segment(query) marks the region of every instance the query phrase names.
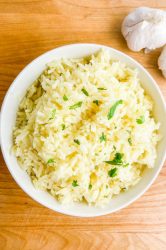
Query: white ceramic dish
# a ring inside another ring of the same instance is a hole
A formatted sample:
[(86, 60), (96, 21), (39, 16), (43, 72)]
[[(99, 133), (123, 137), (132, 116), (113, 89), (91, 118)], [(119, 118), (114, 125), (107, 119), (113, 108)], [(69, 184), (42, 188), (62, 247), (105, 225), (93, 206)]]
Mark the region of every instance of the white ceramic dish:
[[(161, 93), (158, 86), (149, 74), (141, 65), (131, 58), (121, 52), (106, 46), (93, 44), (72, 44), (52, 50), (40, 56), (23, 69), (23, 71), (19, 74), (10, 87), (4, 99), (1, 111), (1, 143), (2, 151), (5, 161), (10, 172), (13, 177), (18, 184), (28, 195), (41, 204), (53, 210), (61, 213), (75, 216), (88, 217), (103, 215), (114, 212), (123, 208), (130, 204), (143, 194), (150, 186), (153, 182), (161, 169), (164, 162), (166, 151), (166, 107)], [(128, 191), (119, 195), (113, 199), (107, 207), (103, 208), (88, 207), (88, 206), (81, 204), (77, 204), (67, 207), (60, 204), (51, 196), (48, 193), (35, 189), (31, 182), (29, 177), (19, 166), (15, 157), (10, 152), (12, 144), (12, 131), (15, 121), (17, 109), (20, 101), (25, 94), (28, 87), (40, 74), (45, 69), (45, 64), (57, 58), (63, 57), (67, 57), (71, 58), (76, 57), (81, 57), (93, 53), (102, 47), (104, 47), (108, 49), (112, 55), (112, 57), (123, 61), (127, 64), (138, 69), (142, 84), (146, 91), (150, 94), (154, 101), (155, 105), (155, 117), (161, 124), (160, 130), (163, 137), (158, 146), (158, 156), (156, 160), (154, 168), (146, 170), (143, 177), (139, 183)]]

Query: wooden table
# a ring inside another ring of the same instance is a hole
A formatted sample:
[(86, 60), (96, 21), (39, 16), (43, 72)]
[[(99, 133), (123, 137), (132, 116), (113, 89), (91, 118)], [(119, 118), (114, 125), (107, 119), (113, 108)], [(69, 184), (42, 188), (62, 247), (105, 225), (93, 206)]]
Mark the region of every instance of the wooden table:
[[(64, 249), (69, 250), (82, 249), (87, 250), (92, 249), (131, 250), (140, 249), (159, 250), (166, 249), (166, 167), (163, 168), (157, 179), (150, 189), (139, 199), (131, 205), (123, 210), (110, 215), (94, 218), (84, 219), (67, 216), (56, 213), (38, 204), (26, 195), (15, 182), (9, 173), (1, 155), (0, 162), (0, 248), (2, 250), (34, 250), (41, 249), (55, 250)], [(166, 1), (162, 0), (158, 1), (154, 0), (125, 0), (114, 1), (110, 0), (37, 0), (0, 0), (0, 71), (1, 75), (0, 80), (0, 101), (2, 102), (4, 96), (9, 86), (20, 71), (33, 59), (46, 51), (65, 44), (81, 42), (85, 42), (105, 44), (122, 51), (139, 61), (151, 74), (157, 82), (166, 98), (166, 82), (157, 67), (157, 59), (160, 53), (160, 49), (146, 55), (142, 52), (136, 53), (129, 51), (123, 38), (120, 31), (121, 23), (126, 14), (138, 6), (148, 6), (165, 9), (166, 11)]]

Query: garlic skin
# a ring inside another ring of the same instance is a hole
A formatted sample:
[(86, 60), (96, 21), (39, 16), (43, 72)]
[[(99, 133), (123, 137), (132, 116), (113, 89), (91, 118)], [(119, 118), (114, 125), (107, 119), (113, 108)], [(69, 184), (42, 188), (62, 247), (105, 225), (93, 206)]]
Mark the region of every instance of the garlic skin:
[(158, 59), (158, 64), (159, 68), (162, 72), (163, 75), (166, 79), (166, 46), (165, 46), (162, 51), (161, 54)]
[(132, 12), (127, 16), (125, 18), (122, 24), (121, 32), (126, 40), (129, 48), (134, 51), (141, 51), (139, 50), (144, 49), (147, 51), (155, 49), (161, 47), (166, 44), (166, 11), (145, 7), (139, 7)]

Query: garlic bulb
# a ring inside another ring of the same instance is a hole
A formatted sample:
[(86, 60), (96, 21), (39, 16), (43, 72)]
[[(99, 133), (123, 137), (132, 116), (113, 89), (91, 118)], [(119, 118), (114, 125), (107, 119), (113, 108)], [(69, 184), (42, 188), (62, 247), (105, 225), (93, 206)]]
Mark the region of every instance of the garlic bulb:
[(122, 24), (122, 28), (121, 30), (123, 35), (127, 42), (128, 47), (132, 50), (135, 51), (139, 51), (145, 48), (147, 52), (148, 51), (157, 48), (161, 47), (166, 44), (166, 11), (145, 7), (141, 7), (136, 9), (127, 16), (125, 18)]
[(163, 75), (166, 79), (166, 46), (165, 46), (162, 51), (160, 57), (158, 59), (158, 64), (159, 68), (162, 72)]

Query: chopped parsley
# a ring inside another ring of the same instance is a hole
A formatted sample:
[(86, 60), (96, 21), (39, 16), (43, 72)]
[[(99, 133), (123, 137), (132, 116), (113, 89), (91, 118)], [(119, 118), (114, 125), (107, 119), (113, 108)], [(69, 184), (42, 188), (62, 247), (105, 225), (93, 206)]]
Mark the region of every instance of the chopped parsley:
[(65, 124), (60, 125), (62, 126), (62, 130), (65, 130), (66, 127)]
[(79, 102), (69, 107), (69, 109), (72, 109), (70, 110), (75, 109), (81, 107), (82, 103), (82, 101)]
[(120, 153), (116, 153), (114, 159), (110, 161), (105, 161), (105, 163), (112, 165), (119, 165), (125, 167), (126, 167), (130, 164), (128, 163), (123, 162), (122, 157), (123, 159), (124, 154)]
[(144, 116), (140, 116), (137, 120), (136, 118), (136, 121), (138, 124), (142, 124), (146, 121), (145, 120)]
[(108, 90), (106, 88), (100, 87), (99, 86), (98, 90)]
[(98, 100), (94, 100), (93, 103), (97, 105), (98, 107), (99, 105), (99, 101)]
[(68, 101), (68, 97), (65, 95), (64, 94), (63, 99), (64, 101)]
[(123, 154), (119, 153), (116, 153), (114, 159), (110, 161), (104, 161), (107, 163), (111, 165), (123, 165), (123, 160), (122, 162)]
[(77, 182), (77, 180), (73, 180), (72, 185), (74, 187), (75, 187), (79, 186)]
[(93, 189), (92, 188), (92, 184), (89, 184), (89, 190)]
[(80, 141), (78, 139), (74, 139), (74, 142), (79, 145), (80, 145)]
[(121, 100), (117, 101), (116, 101), (110, 109), (108, 115), (107, 116), (109, 121), (111, 118), (112, 118), (118, 105), (123, 103), (123, 101)]
[(81, 91), (87, 96), (89, 96), (89, 94), (85, 88), (82, 88)]
[(128, 167), (129, 165), (129, 163), (127, 163), (122, 166), (124, 167)]
[(108, 171), (109, 178), (110, 177), (115, 177), (117, 174), (117, 170), (119, 169), (116, 168), (114, 168)]
[(47, 164), (54, 163), (54, 161), (51, 157), (47, 162)]
[(49, 119), (50, 120), (54, 119), (55, 117), (56, 109), (53, 109), (51, 113), (51, 115)]
[(128, 138), (128, 141), (130, 145), (132, 145), (132, 141), (131, 138)]
[(100, 137), (100, 142), (106, 141), (106, 135), (104, 135), (103, 131), (102, 134)]
[(116, 147), (117, 146), (113, 145), (113, 150), (116, 151)]

